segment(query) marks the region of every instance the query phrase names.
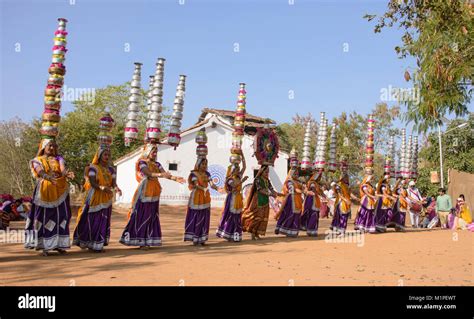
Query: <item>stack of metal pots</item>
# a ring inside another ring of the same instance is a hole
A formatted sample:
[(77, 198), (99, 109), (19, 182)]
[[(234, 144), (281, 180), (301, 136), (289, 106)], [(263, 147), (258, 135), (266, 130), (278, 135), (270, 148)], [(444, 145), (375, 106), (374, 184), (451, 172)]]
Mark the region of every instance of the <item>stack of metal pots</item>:
[(311, 133), (311, 121), (308, 121), (306, 125), (306, 126), (303, 143), (303, 150), (301, 164), (301, 170), (304, 171), (310, 171), (312, 167), (312, 165), (310, 157), (310, 153)]
[(320, 124), (318, 128), (315, 154), (314, 167), (316, 169), (324, 169), (326, 164), (325, 157), (326, 150), (327, 128), (327, 120), (325, 117), (325, 112), (321, 112), (320, 115)]
[(170, 127), (167, 139), (169, 145), (176, 147), (178, 146), (181, 140), (181, 135), (180, 137), (182, 123), (181, 122), (183, 115), (184, 105), (185, 91), (185, 87), (186, 75), (180, 75), (179, 82), (177, 86), (175, 99), (174, 101), (173, 112), (171, 116), (171, 120)]
[(60, 119), (61, 97), (62, 91), (62, 87), (64, 83), (64, 77), (66, 70), (64, 63), (65, 59), (65, 55), (67, 51), (66, 46), (66, 35), (67, 37), (66, 26), (67, 20), (59, 17), (57, 30), (55, 32), (54, 45), (52, 49), (53, 53), (52, 58), (52, 63), (48, 69), (49, 75), (45, 91), (44, 104), (44, 110), (42, 116), (42, 124), (40, 129), (40, 133), (43, 139), (55, 139), (58, 134), (58, 127)]
[(366, 148), (365, 169), (365, 174), (368, 175), (372, 175), (374, 172), (373, 165), (374, 167), (374, 136), (375, 122), (374, 118), (372, 114), (371, 113), (368, 117), (367, 124), (367, 133)]
[(329, 150), (329, 154), (328, 171), (333, 172), (337, 171), (336, 142), (336, 123), (333, 123), (331, 130), (330, 141)]
[(142, 99), (141, 92), (141, 68), (142, 64), (138, 62), (135, 62), (134, 65), (135, 66), (133, 75), (132, 80), (130, 85), (131, 87), (130, 91), (129, 104), (128, 110), (127, 121), (125, 129), (125, 144), (128, 144), (133, 141), (137, 139), (138, 135), (138, 116), (140, 108), (140, 103)]

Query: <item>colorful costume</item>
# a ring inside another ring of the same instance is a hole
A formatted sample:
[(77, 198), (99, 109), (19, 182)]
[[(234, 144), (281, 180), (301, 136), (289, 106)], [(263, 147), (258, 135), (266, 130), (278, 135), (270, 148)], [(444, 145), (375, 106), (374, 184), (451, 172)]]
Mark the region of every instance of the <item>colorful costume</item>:
[(474, 231), (474, 224), (472, 220), (472, 216), (469, 208), (465, 202), (462, 198), (459, 198), (457, 203), (456, 206), (456, 213), (458, 216), (453, 224), (453, 229), (458, 229), (465, 230)]
[(198, 145), (196, 149), (197, 157), (198, 157), (194, 168), (191, 172), (188, 178), (188, 186), (191, 191), (190, 197), (188, 203), (188, 208), (185, 223), (184, 241), (192, 241), (194, 245), (203, 244), (208, 240), (210, 221), (210, 206), (211, 200), (210, 193), (208, 189), (211, 179), (209, 172), (202, 170), (201, 165), (208, 162), (206, 158), (208, 152), (206, 144), (207, 142), (207, 138), (204, 127), (196, 134), (196, 142)]
[(73, 244), (81, 247), (100, 251), (105, 246), (107, 246), (110, 238), (110, 227), (112, 208), (113, 193), (103, 191), (103, 190), (92, 188), (89, 179), (95, 177), (98, 185), (108, 187), (113, 187), (113, 181), (116, 177), (114, 168), (110, 166), (105, 168), (95, 161), (87, 169), (87, 174), (88, 178), (84, 186), (86, 193), (86, 197), (78, 212), (77, 225), (74, 234)]
[(262, 166), (254, 180), (244, 207), (245, 207), (242, 216), (242, 223), (243, 231), (259, 236), (264, 236), (267, 228), (269, 216), (269, 196), (275, 192), (271, 183), (268, 178), (262, 176), (262, 171), (269, 168), (266, 166)]
[[(207, 171), (202, 172), (198, 170), (196, 165), (195, 170), (192, 171), (188, 178), (188, 182), (191, 192), (188, 204), (188, 207), (185, 224), (185, 228), (184, 241), (191, 241), (194, 243), (200, 244), (206, 242), (208, 238), (210, 222), (210, 205), (211, 199), (209, 190), (207, 189), (210, 179), (210, 175)], [(201, 187), (206, 189), (201, 189), (195, 186)]]
[(246, 98), (245, 83), (240, 83), (236, 112), (235, 113), (233, 127), (234, 129), (230, 160), (231, 165), (227, 169), (225, 184), (225, 189), (228, 194), (225, 201), (225, 205), (220, 223), (216, 233), (217, 236), (228, 240), (238, 241), (242, 241), (242, 230), (241, 215), (243, 207), (242, 186), (242, 174), (246, 167), (244, 162), (242, 171), (240, 168), (240, 162), (243, 160), (241, 146), (244, 135), (246, 108)]
[[(319, 222), (320, 213), (322, 204), (320, 194), (321, 196), (321, 190), (318, 184), (319, 178), (314, 178), (318, 173), (315, 173), (309, 180), (307, 183), (307, 190), (312, 192), (316, 195), (306, 195), (304, 200), (303, 207), (303, 214), (301, 217), (301, 230), (305, 230), (308, 236), (312, 236), (317, 237)], [(319, 177), (323, 174), (319, 172)]]
[[(100, 187), (112, 189), (115, 187), (116, 174), (114, 169), (111, 165), (103, 166), (101, 163), (101, 157), (104, 152), (109, 151), (112, 140), (109, 134), (115, 124), (109, 113), (104, 116), (100, 120), (100, 129), (99, 140), (100, 146), (91, 164), (86, 168), (85, 173), (86, 181), (84, 187), (86, 194), (84, 201), (78, 212), (76, 227), (74, 234), (73, 244), (83, 248), (88, 248), (95, 251), (102, 251), (104, 246), (107, 246), (110, 238), (110, 230), (112, 210), (113, 192), (102, 189)], [(92, 187), (90, 179), (94, 179), (98, 188)]]
[(146, 169), (152, 173), (164, 173), (164, 170), (159, 162), (149, 158), (150, 153), (158, 146), (152, 144), (147, 144), (140, 159), (136, 162), (135, 169), (136, 178), (139, 183), (132, 200), (132, 207), (129, 214), (129, 219), (127, 224), (120, 239), (120, 243), (129, 246), (161, 246), (162, 242), (161, 228), (159, 217), (159, 202), (161, 191), (161, 186), (157, 177), (148, 177), (142, 172)]
[(335, 204), (335, 210), (333, 218), (330, 229), (339, 233), (345, 233), (347, 226), (348, 219), (351, 212), (351, 199), (349, 187), (349, 178), (347, 174), (347, 165), (343, 162), (341, 170), (343, 174), (338, 183), (339, 189), (336, 195)]
[(284, 184), (282, 192), (285, 196), (285, 198), (281, 207), (280, 211), (277, 216), (278, 220), (275, 230), (275, 234), (284, 234), (288, 237), (297, 237), (300, 229), (300, 221), (302, 210), (302, 192), (303, 188), (301, 183), (293, 176), (293, 171), (291, 170)]
[[(159, 202), (162, 189), (158, 177), (152, 175), (167, 173), (156, 158), (149, 158), (157, 150), (157, 146), (161, 141), (161, 114), (163, 107), (164, 63), (166, 59), (158, 58), (156, 65), (155, 75), (150, 78), (147, 106), (147, 116), (144, 151), (135, 166), (135, 176), (139, 184), (133, 198), (128, 222), (120, 239), (120, 243), (129, 246), (138, 246), (146, 248), (150, 246), (162, 246), (162, 236), (159, 215)], [(126, 144), (137, 139), (138, 133), (138, 110), (140, 109), (141, 63), (136, 63), (131, 83), (129, 110), (124, 135)], [(180, 131), (185, 91), (185, 76), (181, 74), (176, 92), (167, 143), (176, 148), (180, 141)]]
[(69, 227), (71, 212), (69, 198), (69, 185), (66, 179), (67, 172), (64, 159), (58, 154), (45, 155), (45, 149), (50, 143), (54, 143), (59, 131), (62, 86), (66, 69), (64, 64), (66, 49), (66, 38), (67, 34), (66, 27), (67, 19), (59, 18), (54, 40), (52, 63), (48, 70), (49, 74), (44, 99), (44, 108), (40, 133), (42, 139), (37, 156), (29, 163), (33, 176), (36, 180), (33, 196), (32, 207), (26, 221), (26, 233), (25, 248), (41, 249), (45, 252), (54, 249), (62, 252), (66, 248), (70, 248)]
[(386, 232), (386, 225), (388, 218), (390, 218), (392, 214), (392, 210), (393, 202), (390, 196), (391, 196), (390, 186), (388, 184), (388, 180), (385, 184), (381, 181), (378, 186), (377, 193), (381, 195), (376, 203), (375, 226), (378, 232)]
[[(32, 207), (28, 215), (26, 222), (26, 236), (25, 247), (38, 250), (43, 250), (47, 251), (55, 249), (65, 249), (70, 247), (69, 229), (69, 225), (71, 214), (69, 192), (69, 185), (66, 180), (66, 171), (64, 159), (60, 155), (52, 156), (46, 156), (43, 149), (52, 141), (45, 139), (42, 143), (38, 156), (33, 159), (30, 163), (33, 175), (36, 180), (36, 184), (33, 195)], [(40, 176), (41, 171), (50, 176), (53, 176), (55, 183), (45, 179)]]
[(406, 214), (408, 210), (408, 203), (406, 198), (407, 196), (407, 192), (403, 185), (395, 187), (395, 191), (397, 198), (394, 203), (392, 211), (386, 222), (386, 228), (394, 227), (396, 231), (404, 231), (405, 225)]
[(372, 196), (375, 196), (375, 190), (368, 179), (368, 177), (365, 177), (360, 186), (360, 196), (361, 198), (359, 211), (357, 217), (355, 221), (355, 229), (360, 230), (364, 232), (374, 233), (376, 231), (375, 222), (375, 200), (366, 194), (367, 193)]
[[(242, 241), (242, 230), (241, 215), (243, 207), (242, 189), (240, 172), (231, 176), (232, 164), (228, 169), (227, 177), (225, 183), (225, 188), (228, 194), (227, 195), (224, 208), (219, 226), (216, 232), (216, 236), (229, 240), (238, 241)], [(239, 169), (238, 165), (236, 169)]]

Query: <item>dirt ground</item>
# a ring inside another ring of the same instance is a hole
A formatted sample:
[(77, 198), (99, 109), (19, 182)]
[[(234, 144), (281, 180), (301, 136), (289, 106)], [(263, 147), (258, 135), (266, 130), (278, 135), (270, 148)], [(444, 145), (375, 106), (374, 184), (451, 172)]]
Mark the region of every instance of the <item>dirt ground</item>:
[[(266, 237), (260, 241), (252, 241), (247, 233), (243, 242), (233, 243), (217, 238), (215, 232), (222, 210), (212, 209), (210, 239), (205, 247), (195, 247), (182, 241), (183, 226), (186, 208), (162, 206), (160, 215), (164, 242), (163, 246), (144, 251), (118, 244), (118, 240), (126, 223), (126, 210), (116, 208), (112, 217), (112, 239), (104, 254), (90, 253), (74, 247), (65, 255), (40, 256), (38, 252), (24, 249), (21, 243), (0, 243), (0, 285), (56, 285), (61, 286), (78, 285), (163, 285), (180, 286), (203, 285), (352, 285), (384, 285), (393, 286), (406, 285), (473, 285), (473, 233), (466, 231), (453, 232), (449, 230), (409, 230), (403, 234), (393, 232), (355, 237), (349, 235), (343, 240), (329, 240), (325, 234), (330, 223), (330, 219), (322, 219), (320, 223), (320, 234), (317, 239), (308, 237), (302, 231), (299, 238), (288, 238), (274, 234), (275, 221), (271, 218)], [(11, 227), (21, 230), (25, 223), (15, 222)], [(71, 234), (76, 223), (74, 217), (71, 223)], [(348, 230), (353, 229), (353, 222), (349, 222)]]

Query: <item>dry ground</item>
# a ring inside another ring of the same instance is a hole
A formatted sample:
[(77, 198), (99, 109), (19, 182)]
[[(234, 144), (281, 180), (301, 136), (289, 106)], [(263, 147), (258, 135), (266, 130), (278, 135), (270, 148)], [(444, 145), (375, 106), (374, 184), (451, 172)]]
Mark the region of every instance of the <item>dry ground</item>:
[[(220, 216), (220, 209), (212, 209), (210, 241), (206, 247), (195, 247), (181, 240), (186, 207), (161, 206), (161, 216), (164, 246), (143, 251), (121, 245), (117, 242), (126, 222), (126, 210), (114, 208), (111, 242), (105, 253), (95, 254), (74, 247), (65, 255), (39, 256), (38, 252), (24, 249), (21, 243), (0, 243), (0, 285), (173, 285), (355, 285), (473, 285), (473, 233), (462, 231), (455, 233), (449, 230), (409, 230), (404, 233), (392, 232), (365, 236), (354, 242), (327, 242), (325, 233), (330, 223), (329, 219), (322, 219), (319, 238), (308, 238), (303, 231), (298, 238), (286, 238), (273, 233), (275, 221), (271, 218), (266, 238), (260, 241), (252, 241), (247, 233), (243, 242), (233, 243), (221, 240), (214, 235)], [(16, 222), (11, 227), (21, 229), (24, 223)], [(75, 217), (71, 222), (71, 234), (75, 223)], [(352, 229), (352, 221), (347, 229)]]

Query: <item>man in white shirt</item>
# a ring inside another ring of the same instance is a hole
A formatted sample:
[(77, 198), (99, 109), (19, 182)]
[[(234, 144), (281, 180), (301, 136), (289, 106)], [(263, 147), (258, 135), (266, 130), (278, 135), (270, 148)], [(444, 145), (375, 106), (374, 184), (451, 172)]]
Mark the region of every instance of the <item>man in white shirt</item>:
[(334, 212), (334, 208), (336, 189), (336, 183), (334, 182), (332, 182), (330, 186), (332, 187), (328, 190), (325, 190), (324, 193), (328, 201), (329, 215), (330, 216), (332, 217)]
[(418, 228), (419, 226), (419, 221), (420, 215), (424, 201), (419, 191), (416, 187), (415, 185), (416, 185), (415, 181), (410, 181), (408, 191), (407, 189), (408, 195), (407, 199), (409, 206), (409, 212), (412, 228)]

